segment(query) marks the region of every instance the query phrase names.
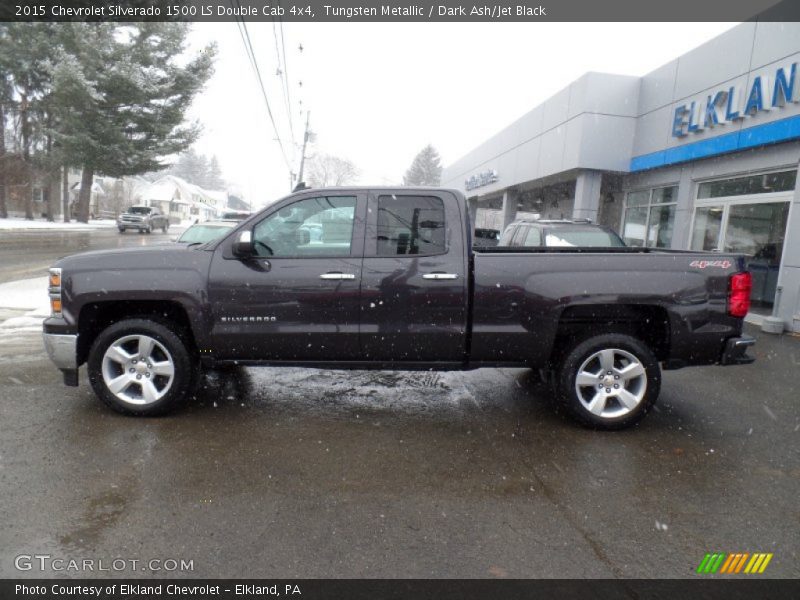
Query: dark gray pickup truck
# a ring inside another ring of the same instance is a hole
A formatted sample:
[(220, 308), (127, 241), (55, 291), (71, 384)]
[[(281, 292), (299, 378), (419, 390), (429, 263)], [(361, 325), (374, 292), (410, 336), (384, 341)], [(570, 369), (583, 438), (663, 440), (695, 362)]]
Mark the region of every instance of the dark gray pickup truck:
[(190, 395), (201, 368), (228, 365), (284, 365), (349, 369), (462, 370), (486, 367), (532, 367), (550, 378), (557, 395), (583, 424), (610, 430), (638, 422), (658, 398), (662, 369), (696, 365), (732, 365), (753, 362), (745, 351), (755, 340), (742, 334), (742, 322), (749, 306), (750, 280), (741, 256), (634, 248), (473, 248), (466, 200), (459, 191), (425, 188), (332, 188), (297, 192), (254, 215), (220, 239), (201, 245), (156, 246), (84, 253), (62, 259), (50, 270), (51, 317), (44, 322), (44, 344), (68, 385), (78, 385), (78, 367), (86, 362), (89, 380), (97, 395), (113, 409), (136, 416), (163, 413)]

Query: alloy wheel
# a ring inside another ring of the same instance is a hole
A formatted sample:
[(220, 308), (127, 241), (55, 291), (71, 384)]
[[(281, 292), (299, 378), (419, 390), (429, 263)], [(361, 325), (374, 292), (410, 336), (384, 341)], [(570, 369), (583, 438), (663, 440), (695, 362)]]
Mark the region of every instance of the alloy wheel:
[(113, 342), (105, 352), (102, 362), (102, 374), (105, 385), (111, 393), (123, 402), (136, 405), (147, 405), (159, 401), (169, 390), (175, 377), (175, 366), (172, 357), (164, 345), (149, 335), (127, 335)]
[(578, 370), (575, 380), (575, 388), (579, 400), (586, 410), (600, 418), (615, 418), (622, 417), (630, 413), (640, 405), (647, 390), (647, 378), (645, 367), (637, 357), (625, 350), (614, 348), (607, 348), (593, 353), (584, 361)]

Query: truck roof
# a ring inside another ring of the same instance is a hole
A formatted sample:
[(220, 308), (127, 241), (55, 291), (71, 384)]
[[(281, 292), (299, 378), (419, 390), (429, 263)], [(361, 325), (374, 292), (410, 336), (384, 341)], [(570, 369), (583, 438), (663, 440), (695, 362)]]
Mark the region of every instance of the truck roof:
[(380, 186), (362, 185), (357, 186), (329, 186), (317, 188), (311, 187), (307, 187), (298, 190), (290, 195), (309, 192), (331, 192), (354, 191), (427, 191), (448, 192), (453, 193), (459, 196), (463, 196), (463, 192), (454, 188), (447, 188), (435, 186), (406, 186), (400, 185), (394, 186), (378, 185)]

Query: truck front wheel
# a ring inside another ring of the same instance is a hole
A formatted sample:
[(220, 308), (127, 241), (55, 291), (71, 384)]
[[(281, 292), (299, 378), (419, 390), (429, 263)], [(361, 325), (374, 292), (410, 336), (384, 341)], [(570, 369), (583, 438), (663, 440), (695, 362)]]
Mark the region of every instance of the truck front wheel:
[(112, 325), (99, 334), (91, 348), (88, 361), (88, 374), (91, 385), (98, 397), (112, 409), (125, 414), (141, 416), (163, 414), (175, 408), (191, 391), (192, 382), (196, 380), (197, 362), (183, 340), (173, 331), (161, 323), (146, 318), (125, 320)]
[(654, 354), (642, 341), (628, 335), (610, 333), (595, 336), (576, 344), (566, 355), (558, 372), (557, 389), (560, 398), (576, 418), (582, 423), (593, 428), (611, 430), (629, 427), (641, 420), (656, 401), (660, 388), (660, 367)]

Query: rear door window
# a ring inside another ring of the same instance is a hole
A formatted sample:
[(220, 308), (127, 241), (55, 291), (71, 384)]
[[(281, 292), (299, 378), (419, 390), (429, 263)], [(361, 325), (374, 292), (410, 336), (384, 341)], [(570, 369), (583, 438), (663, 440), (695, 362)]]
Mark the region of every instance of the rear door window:
[(541, 231), (536, 227), (529, 227), (527, 234), (524, 240), (523, 245), (527, 247), (536, 247), (541, 246)]
[(404, 196), (385, 195), (379, 197), (377, 203), (378, 210), (377, 219), (377, 256), (428, 255), (442, 254), (446, 252), (445, 217), (444, 203), (441, 198), (425, 196)]
[(510, 246), (515, 233), (518, 228), (516, 227), (508, 227), (503, 233), (500, 239), (499, 246)]
[(512, 246), (519, 247), (523, 246), (528, 233), (529, 227), (524, 225), (518, 227), (516, 232), (511, 243)]

